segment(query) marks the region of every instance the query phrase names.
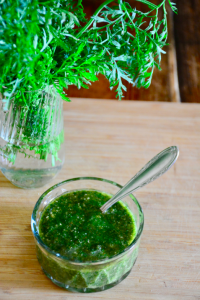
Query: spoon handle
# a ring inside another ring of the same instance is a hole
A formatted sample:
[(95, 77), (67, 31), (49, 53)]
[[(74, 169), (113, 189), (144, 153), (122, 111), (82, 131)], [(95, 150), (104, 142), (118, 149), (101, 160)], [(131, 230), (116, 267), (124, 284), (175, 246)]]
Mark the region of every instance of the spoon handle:
[(109, 200), (100, 208), (102, 212), (104, 212), (112, 205), (131, 193), (132, 192), (148, 184), (156, 179), (165, 173), (174, 164), (177, 159), (179, 154), (179, 150), (177, 146), (172, 146), (167, 148), (158, 154), (154, 157), (135, 175), (129, 182), (125, 184), (123, 188), (121, 189)]

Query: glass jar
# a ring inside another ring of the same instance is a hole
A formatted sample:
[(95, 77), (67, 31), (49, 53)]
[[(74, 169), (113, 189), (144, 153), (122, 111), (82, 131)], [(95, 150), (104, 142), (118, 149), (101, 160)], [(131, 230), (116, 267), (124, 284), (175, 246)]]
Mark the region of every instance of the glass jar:
[(0, 98), (0, 168), (5, 177), (15, 185), (22, 188), (35, 188), (43, 186), (56, 176), (63, 166), (64, 160), (64, 138), (63, 115), (63, 103), (60, 96), (51, 86), (46, 90), (41, 90), (15, 93), (13, 97), (9, 98), (4, 95)]
[(32, 230), (35, 240), (37, 257), (43, 271), (52, 282), (61, 287), (74, 292), (94, 292), (106, 290), (114, 286), (127, 277), (136, 261), (138, 254), (140, 238), (143, 230), (144, 218), (141, 207), (136, 198), (131, 194), (124, 198), (122, 202), (126, 205), (131, 212), (134, 218), (136, 226), (136, 236), (130, 245), (120, 253), (110, 258), (97, 261), (91, 261), (82, 263), (71, 261), (66, 257), (59, 254), (52, 250), (46, 245), (42, 241), (39, 234), (39, 225), (41, 216), (44, 209), (48, 204), (60, 195), (77, 190), (86, 190), (99, 191), (114, 195), (122, 186), (114, 182), (105, 179), (92, 177), (83, 177), (81, 178), (74, 178), (59, 183), (55, 185), (42, 194), (35, 206), (32, 214), (31, 223)]

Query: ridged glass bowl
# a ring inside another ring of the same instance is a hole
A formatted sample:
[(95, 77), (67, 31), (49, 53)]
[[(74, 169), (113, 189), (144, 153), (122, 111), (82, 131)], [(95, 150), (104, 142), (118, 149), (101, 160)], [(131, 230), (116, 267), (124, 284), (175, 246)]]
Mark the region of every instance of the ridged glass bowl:
[(97, 261), (90, 261), (82, 263), (71, 261), (66, 257), (59, 254), (52, 250), (46, 245), (42, 241), (39, 234), (39, 225), (41, 216), (44, 209), (50, 202), (62, 194), (70, 191), (79, 190), (94, 190), (103, 192), (114, 195), (122, 186), (112, 181), (100, 178), (90, 177), (82, 177), (66, 180), (55, 185), (43, 193), (37, 202), (32, 213), (31, 224), (33, 234), (35, 240), (37, 257), (43, 271), (52, 282), (61, 287), (74, 292), (80, 292), (85, 293), (101, 291), (111, 288), (127, 277), (136, 261), (138, 254), (140, 238), (143, 230), (144, 220), (144, 216), (140, 205), (137, 200), (132, 194), (124, 198), (122, 202), (125, 204), (132, 213), (136, 224), (136, 235), (131, 244), (120, 253), (110, 258)]

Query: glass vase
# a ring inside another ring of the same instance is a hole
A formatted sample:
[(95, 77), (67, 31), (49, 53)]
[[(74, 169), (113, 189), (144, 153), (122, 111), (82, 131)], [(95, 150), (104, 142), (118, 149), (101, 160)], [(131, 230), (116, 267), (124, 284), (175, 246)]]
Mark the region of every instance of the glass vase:
[(63, 115), (63, 104), (60, 95), (51, 86), (47, 89), (28, 92), (19, 92), (15, 94), (11, 98), (6, 97), (6, 93), (0, 96), (0, 168), (5, 177), (15, 185), (22, 188), (35, 188), (42, 187), (55, 177), (62, 168), (64, 161), (64, 138)]

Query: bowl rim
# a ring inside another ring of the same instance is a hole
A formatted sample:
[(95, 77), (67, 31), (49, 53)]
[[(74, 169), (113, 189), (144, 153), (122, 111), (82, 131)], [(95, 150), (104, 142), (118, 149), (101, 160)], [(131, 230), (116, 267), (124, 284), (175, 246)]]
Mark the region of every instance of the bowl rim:
[(136, 244), (140, 238), (143, 230), (144, 224), (144, 215), (141, 206), (135, 196), (132, 194), (129, 195), (130, 197), (135, 203), (139, 212), (139, 216), (140, 220), (139, 227), (136, 235), (130, 245), (124, 249), (124, 250), (117, 254), (109, 258), (94, 261), (78, 262), (69, 259), (67, 256), (61, 255), (50, 248), (43, 242), (39, 235), (39, 233), (36, 226), (36, 220), (37, 208), (38, 210), (40, 204), (46, 195), (47, 195), (53, 190), (65, 184), (73, 181), (86, 180), (91, 180), (102, 181), (111, 184), (120, 188), (123, 186), (113, 181), (107, 179), (96, 177), (74, 177), (76, 178), (71, 178), (60, 182), (54, 185), (45, 191), (39, 198), (34, 207), (31, 218), (31, 228), (34, 236), (38, 244), (44, 248), (45, 250), (58, 259), (61, 259), (70, 263), (74, 265), (84, 266), (88, 265), (92, 265), (103, 264), (110, 262), (119, 258), (129, 252)]

